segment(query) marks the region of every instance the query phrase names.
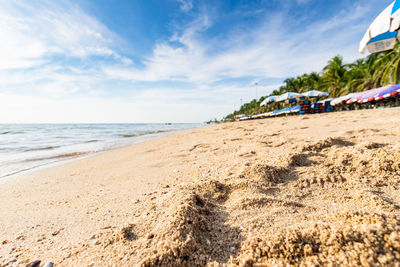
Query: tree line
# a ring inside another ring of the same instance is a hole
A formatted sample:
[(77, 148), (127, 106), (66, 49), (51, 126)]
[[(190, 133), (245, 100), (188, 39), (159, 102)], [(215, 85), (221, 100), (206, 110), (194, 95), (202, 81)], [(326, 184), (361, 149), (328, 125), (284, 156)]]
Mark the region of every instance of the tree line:
[(284, 80), (283, 85), (278, 89), (274, 90), (271, 94), (264, 96), (259, 99), (254, 99), (250, 102), (242, 105), (239, 110), (235, 111), (225, 118), (231, 119), (236, 115), (242, 114), (251, 115), (263, 113), (282, 108), (286, 104), (278, 103), (274, 103), (260, 108), (261, 103), (267, 96), (280, 95), (289, 92), (301, 93), (312, 90), (324, 91), (329, 93), (329, 97), (336, 97), (355, 92), (359, 92), (392, 84), (398, 84), (400, 80), (400, 47), (398, 43), (393, 50), (383, 52), (375, 54), (371, 54), (364, 58), (359, 59), (352, 63), (348, 64), (344, 63), (342, 56), (338, 55), (329, 60), (327, 64), (320, 73), (314, 72), (291, 78)]

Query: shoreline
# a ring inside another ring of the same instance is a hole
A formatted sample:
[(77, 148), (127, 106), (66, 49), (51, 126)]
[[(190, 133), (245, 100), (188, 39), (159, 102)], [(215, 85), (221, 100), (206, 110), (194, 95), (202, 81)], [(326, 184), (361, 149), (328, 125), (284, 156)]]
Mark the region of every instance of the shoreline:
[(84, 159), (114, 150), (122, 148), (131, 146), (139, 143), (144, 142), (163, 137), (198, 128), (201, 128), (205, 126), (199, 126), (194, 128), (178, 130), (164, 131), (157, 133), (146, 134), (133, 137), (128, 137), (136, 139), (132, 143), (120, 145), (106, 149), (101, 150), (97, 151), (92, 151), (84, 152), (80, 155), (62, 158), (59, 159), (52, 162), (45, 163), (29, 168), (16, 171), (14, 173), (5, 175), (0, 177), (0, 185), (10, 180), (20, 178), (34, 173), (40, 171), (70, 163), (79, 160)]
[[(396, 236), (400, 231), (400, 211), (396, 207), (400, 205), (400, 127), (400, 108), (322, 114), (219, 124), (189, 130), (101, 153), (97, 155), (33, 173), (0, 185), (0, 264), (15, 258), (16, 264), (21, 265), (37, 260), (52, 262), (57, 266), (85, 265), (154, 266), (188, 265), (197, 266), (225, 264), (229, 266), (278, 263), (299, 265), (308, 263), (321, 264), (333, 262), (354, 266), (367, 262), (390, 265), (397, 257), (392, 248), (400, 244)], [(369, 254), (365, 243), (356, 241), (357, 235), (379, 248), (374, 254)], [(335, 241), (342, 240), (345, 246)]]

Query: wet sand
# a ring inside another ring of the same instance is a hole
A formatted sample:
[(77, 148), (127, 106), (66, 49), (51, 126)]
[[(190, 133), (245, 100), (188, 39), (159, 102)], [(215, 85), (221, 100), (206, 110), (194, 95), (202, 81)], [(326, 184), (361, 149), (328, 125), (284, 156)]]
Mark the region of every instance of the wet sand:
[(279, 118), (221, 124), (192, 130), (119, 149), (35, 173), (0, 184), (0, 263), (17, 266), (37, 260), (52, 262), (57, 266), (200, 266), (238, 265), (242, 266), (301, 265), (305, 264), (366, 266), (370, 264), (393, 265), (400, 263), (400, 108), (393, 108)]

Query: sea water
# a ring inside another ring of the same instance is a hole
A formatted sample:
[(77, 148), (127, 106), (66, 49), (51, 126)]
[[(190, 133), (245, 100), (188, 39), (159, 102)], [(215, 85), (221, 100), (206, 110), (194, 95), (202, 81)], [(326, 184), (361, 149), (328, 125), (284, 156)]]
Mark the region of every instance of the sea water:
[(171, 124), (166, 124), (0, 124), (0, 179), (60, 162), (67, 160), (75, 159), (95, 153), (136, 143), (183, 130), (202, 126), (199, 124)]

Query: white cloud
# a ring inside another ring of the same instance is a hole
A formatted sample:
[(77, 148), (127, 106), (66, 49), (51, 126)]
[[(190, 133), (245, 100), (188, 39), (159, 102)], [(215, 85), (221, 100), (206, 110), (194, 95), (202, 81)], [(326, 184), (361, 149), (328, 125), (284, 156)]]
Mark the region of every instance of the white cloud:
[(194, 7), (193, 2), (193, 0), (176, 0), (181, 4), (180, 6), (181, 10), (186, 12), (190, 10)]
[(0, 1), (0, 92), (16, 92), (29, 95), (37, 94), (60, 98), (80, 92), (88, 92), (98, 87), (104, 80), (97, 70), (98, 66), (90, 57), (96, 58), (104, 65), (109, 61), (120, 62), (121, 65), (132, 64), (131, 60), (118, 54), (114, 48), (119, 38), (104, 25), (95, 18), (85, 13), (75, 5), (63, 0), (57, 1), (40, 0), (36, 1), (14, 0), (16, 1)]

